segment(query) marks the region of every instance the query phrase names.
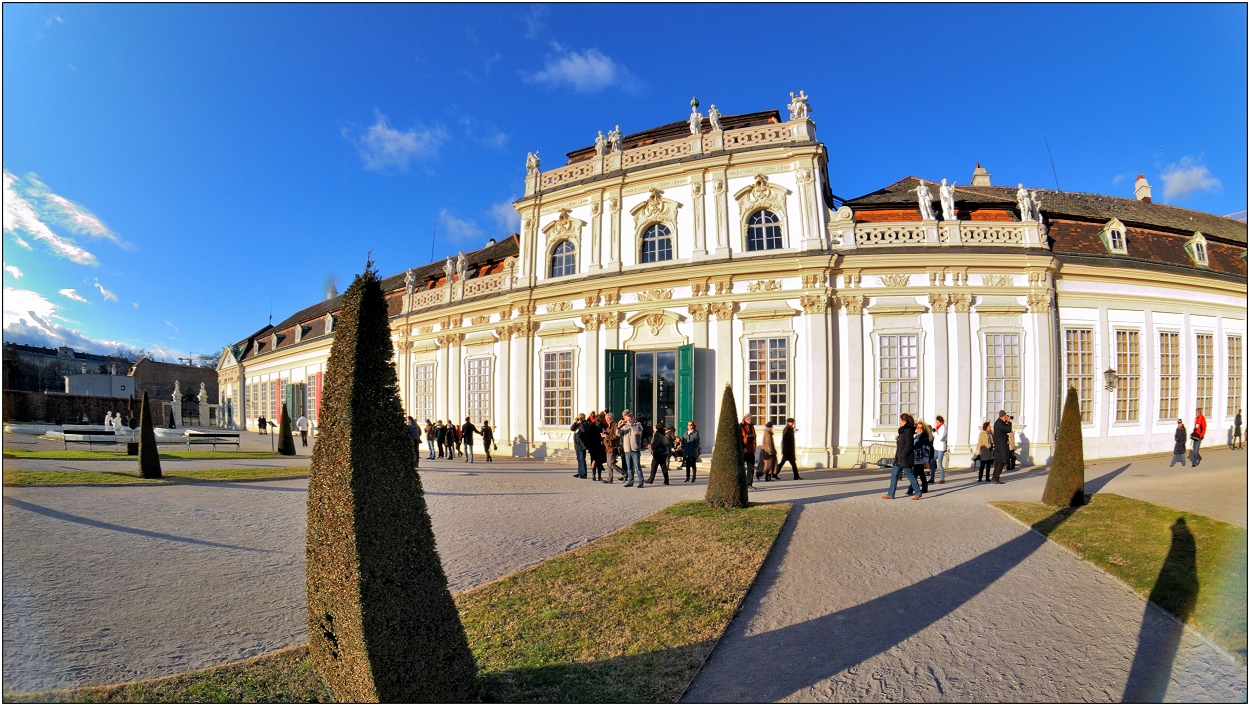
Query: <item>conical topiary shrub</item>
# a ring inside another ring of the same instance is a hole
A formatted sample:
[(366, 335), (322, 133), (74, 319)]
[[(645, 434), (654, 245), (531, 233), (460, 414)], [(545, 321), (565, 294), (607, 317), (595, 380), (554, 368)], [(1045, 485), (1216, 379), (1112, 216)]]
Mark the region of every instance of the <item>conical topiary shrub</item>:
[(1084, 467), (1080, 409), (1078, 395), (1075, 388), (1069, 388), (1062, 414), (1055, 446), (1055, 450), (1043, 495), (1042, 502), (1047, 504), (1068, 507), (1076, 507), (1084, 504)]
[(748, 503), (746, 480), (742, 474), (742, 443), (735, 399), (731, 387), (727, 384), (722, 398), (709, 473), (709, 479), (705, 498), (708, 505), (713, 507), (736, 508), (746, 507)]
[(148, 394), (145, 390), (142, 396), (140, 414), (139, 452), (138, 456), (139, 470), (141, 478), (161, 478), (162, 474), (152, 418), (149, 403)]
[(323, 384), (319, 443), (314, 447), (309, 478), (306, 565), (310, 652), (314, 665), (342, 702), (447, 702), (476, 700), (480, 696), (475, 663), (439, 558), (419, 476), (413, 468), (413, 448), (404, 424), (384, 296), (371, 262), (345, 293)]
[(288, 412), (286, 403), (284, 402), (281, 407), (279, 436), (277, 448), (277, 452), (282, 455), (292, 456), (296, 454), (295, 444), (293, 439), (292, 428), (292, 423)]

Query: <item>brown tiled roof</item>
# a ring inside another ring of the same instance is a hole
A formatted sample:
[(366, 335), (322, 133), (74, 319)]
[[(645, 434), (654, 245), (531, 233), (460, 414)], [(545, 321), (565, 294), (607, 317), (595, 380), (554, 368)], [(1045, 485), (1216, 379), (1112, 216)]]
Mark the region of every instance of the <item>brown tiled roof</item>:
[[(657, 143), (675, 140), (691, 136), (688, 119), (627, 135), (622, 136), (622, 148), (626, 150)], [(726, 130), (730, 130), (767, 124), (776, 124), (782, 122), (779, 111), (770, 110), (758, 112), (732, 115), (722, 115), (721, 119), (722, 127)], [(593, 143), (589, 146), (567, 153), (569, 164), (592, 158), (596, 152)], [(710, 121), (704, 116), (702, 124), (702, 133), (711, 132)]]

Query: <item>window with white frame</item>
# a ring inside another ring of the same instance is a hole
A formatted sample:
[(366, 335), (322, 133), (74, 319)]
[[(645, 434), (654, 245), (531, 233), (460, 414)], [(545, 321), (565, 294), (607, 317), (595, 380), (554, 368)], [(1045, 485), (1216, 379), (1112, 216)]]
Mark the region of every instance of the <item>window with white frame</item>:
[(1114, 218), (1101, 228), (1099, 235), (1108, 251), (1114, 254), (1127, 254), (1126, 239), (1126, 230), (1123, 224), (1117, 219)]
[(1180, 337), (1178, 332), (1165, 332), (1159, 334), (1160, 389), (1159, 406), (1159, 420), (1165, 420), (1179, 419), (1180, 361)]
[(1021, 378), (1020, 371), (1020, 335), (1012, 333), (986, 333), (985, 338), (986, 364), (986, 419), (996, 419), (998, 410), (1004, 410), (1014, 417), (1019, 411)]
[(1092, 423), (1094, 375), (1093, 332), (1090, 328), (1065, 329), (1065, 373), (1067, 380), (1067, 387), (1077, 389), (1082, 423)]
[(260, 390), (260, 403), (258, 416), (264, 415), (268, 420), (272, 420), (273, 416), (270, 405), (270, 391), (271, 383), (267, 380), (258, 383)]
[(763, 209), (753, 213), (748, 217), (746, 246), (748, 251), (778, 249), (782, 247), (782, 236), (780, 220), (773, 212)]
[(1185, 244), (1185, 249), (1194, 264), (1205, 267), (1209, 266), (1209, 252), (1205, 237), (1201, 232), (1196, 232)]
[(1126, 250), (1123, 231), (1119, 229), (1112, 229), (1109, 233), (1111, 247), (1114, 251), (1119, 252)]
[(1139, 331), (1117, 330), (1115, 334), (1116, 342), (1116, 370), (1117, 374), (1116, 391), (1116, 421), (1135, 422), (1139, 417), (1140, 357)]
[(568, 240), (563, 240), (553, 249), (549, 276), (557, 277), (575, 274), (576, 270), (576, 249), (574, 243)]
[(914, 334), (891, 334), (878, 336), (879, 356), (879, 410), (878, 423), (882, 426), (892, 426), (897, 424), (902, 413), (918, 414), (919, 371), (918, 360), (918, 336)]
[(260, 386), (258, 380), (253, 380), (248, 383), (248, 408), (247, 413), (254, 419), (259, 416), (260, 407), (259, 388)]
[(1209, 334), (1196, 334), (1195, 359), (1196, 381), (1196, 407), (1204, 415), (1212, 414), (1213, 381), (1214, 361), (1214, 337)]
[(307, 374), (304, 388), (306, 401), (306, 409), (305, 414), (309, 420), (319, 425), (318, 392), (315, 373)]
[(788, 338), (765, 338), (748, 340), (748, 394), (747, 411), (754, 416), (756, 424), (764, 424), (770, 420), (776, 425), (784, 425), (788, 414), (788, 404), (789, 362), (788, 358), (789, 342)]
[(573, 366), (573, 354), (570, 350), (544, 353), (543, 358), (543, 424), (547, 426), (564, 426), (572, 424)]
[(1241, 394), (1243, 374), (1242, 351), (1242, 336), (1227, 336), (1228, 354), (1227, 383), (1228, 387), (1227, 408), (1227, 415), (1231, 417), (1241, 410), (1242, 399)]
[(413, 365), (413, 371), (414, 417), (420, 422), (435, 419), (435, 410), (434, 363)]
[(492, 359), (488, 357), (470, 358), (467, 362), (467, 377), (466, 381), (467, 401), (467, 414), (474, 423), (478, 425), (492, 416), (491, 406), (492, 372)]
[(666, 225), (656, 223), (649, 226), (644, 233), (641, 244), (640, 263), (647, 263), (672, 260), (673, 256), (673, 248), (670, 230)]

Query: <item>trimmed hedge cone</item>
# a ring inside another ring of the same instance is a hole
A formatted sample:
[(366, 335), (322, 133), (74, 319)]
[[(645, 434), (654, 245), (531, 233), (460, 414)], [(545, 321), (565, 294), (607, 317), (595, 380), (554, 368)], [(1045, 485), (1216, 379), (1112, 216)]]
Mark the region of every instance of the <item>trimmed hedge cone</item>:
[(145, 390), (142, 396), (140, 412), (140, 427), (138, 460), (140, 476), (144, 478), (153, 479), (163, 477), (161, 469), (149, 402), (148, 394)]
[(1045, 504), (1068, 507), (1077, 507), (1085, 504), (1083, 445), (1079, 400), (1076, 388), (1069, 388), (1061, 417), (1061, 421), (1056, 441), (1055, 452), (1048, 475), (1042, 499)]
[(742, 473), (742, 444), (735, 398), (731, 387), (727, 384), (722, 398), (709, 473), (709, 477), (705, 500), (709, 506), (727, 508), (745, 508), (748, 504), (747, 483)]
[(441, 565), (419, 477), (412, 464), (413, 448), (404, 425), (384, 296), (371, 262), (345, 293), (324, 380), (319, 443), (314, 447), (309, 480), (306, 565), (310, 653), (315, 666), (341, 702), (453, 702), (477, 700), (480, 696), (475, 662)]
[(292, 430), (292, 423), (288, 412), (286, 403), (284, 402), (281, 407), (280, 425), (277, 452), (282, 455), (292, 456), (296, 454), (296, 450)]

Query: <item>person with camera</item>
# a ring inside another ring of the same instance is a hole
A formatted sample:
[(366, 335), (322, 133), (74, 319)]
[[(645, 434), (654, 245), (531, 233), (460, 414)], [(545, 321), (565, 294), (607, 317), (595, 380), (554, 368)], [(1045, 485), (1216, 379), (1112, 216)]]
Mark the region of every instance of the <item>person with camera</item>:
[(1000, 477), (1003, 469), (1007, 464), (1011, 452), (1012, 418), (1005, 410), (999, 410), (998, 417), (993, 426), (993, 438), (994, 468), (991, 483), (996, 484), (1002, 484)]
[(626, 471), (626, 483), (624, 487), (635, 487), (635, 477), (637, 482), (636, 487), (643, 488), (643, 480), (640, 462), (642, 430), (642, 425), (635, 420), (629, 409), (623, 411), (623, 419), (618, 423), (617, 428), (621, 452), (624, 456)]

